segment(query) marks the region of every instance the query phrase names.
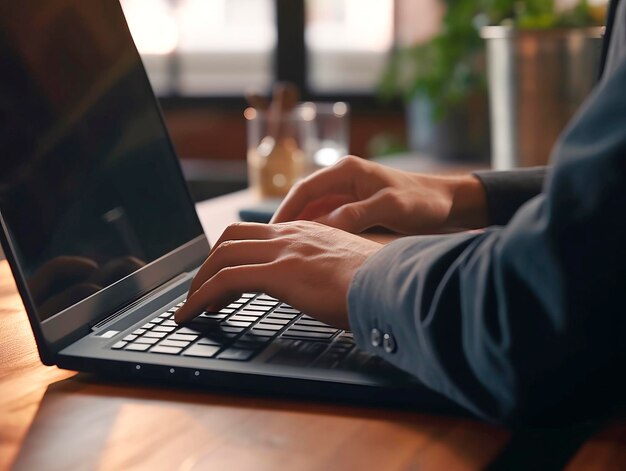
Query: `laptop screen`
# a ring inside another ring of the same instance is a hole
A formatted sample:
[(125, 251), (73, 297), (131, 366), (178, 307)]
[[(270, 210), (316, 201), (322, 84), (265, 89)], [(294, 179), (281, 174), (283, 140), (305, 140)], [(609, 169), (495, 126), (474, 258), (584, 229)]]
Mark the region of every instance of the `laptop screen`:
[(203, 231), (189, 197), (140, 59), (132, 41), (119, 3), (111, 0), (0, 0), (0, 209), (14, 248), (14, 255), (25, 276), (39, 316), (43, 320), (73, 305), (199, 236)]

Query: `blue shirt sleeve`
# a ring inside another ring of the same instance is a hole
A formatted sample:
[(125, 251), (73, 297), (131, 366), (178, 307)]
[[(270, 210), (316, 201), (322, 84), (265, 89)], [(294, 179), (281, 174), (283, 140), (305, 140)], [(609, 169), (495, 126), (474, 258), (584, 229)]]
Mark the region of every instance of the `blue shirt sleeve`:
[[(626, 366), (626, 321), (623, 292), (626, 285), (626, 88), (626, 61), (601, 83), (564, 134), (556, 148), (544, 192), (524, 204), (506, 226), (490, 228), (483, 233), (404, 238), (389, 245), (368, 260), (356, 274), (348, 294), (350, 322), (357, 344), (416, 376), (423, 383), (483, 418), (509, 423), (532, 421), (542, 416), (583, 402), (588, 395), (609, 392)], [(395, 349), (389, 352), (369, 341), (374, 328), (395, 338)]]

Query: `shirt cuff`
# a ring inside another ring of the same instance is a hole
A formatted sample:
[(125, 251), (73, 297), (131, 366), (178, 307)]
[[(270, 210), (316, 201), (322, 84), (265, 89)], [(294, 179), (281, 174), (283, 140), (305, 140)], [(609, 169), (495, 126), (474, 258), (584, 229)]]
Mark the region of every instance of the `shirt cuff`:
[(547, 171), (547, 167), (535, 167), (508, 171), (480, 171), (472, 173), (481, 181), (485, 189), (487, 200), (489, 225), (506, 225), (521, 206), (542, 192), (545, 178)]
[[(355, 275), (348, 291), (348, 307), (349, 323), (358, 347), (383, 358), (398, 367), (424, 380), (428, 378), (429, 386), (436, 389), (439, 381), (435, 373), (439, 362), (436, 353), (420, 339), (415, 316), (419, 312), (428, 313), (428, 306), (414, 306), (415, 300), (429, 298), (422, 292), (434, 289), (445, 273), (452, 261), (446, 256), (438, 256), (443, 249), (454, 247), (461, 249), (477, 235), (467, 232), (454, 235), (434, 236), (404, 237), (387, 245), (367, 260)], [(433, 259), (438, 260), (433, 267)]]

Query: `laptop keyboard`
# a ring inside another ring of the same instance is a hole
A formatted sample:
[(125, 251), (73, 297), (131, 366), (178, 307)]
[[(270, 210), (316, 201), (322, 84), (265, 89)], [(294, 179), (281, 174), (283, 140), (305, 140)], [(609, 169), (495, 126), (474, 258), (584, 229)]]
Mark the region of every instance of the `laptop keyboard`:
[(373, 355), (356, 350), (352, 333), (331, 327), (296, 310), (290, 306), (264, 294), (244, 294), (236, 301), (218, 312), (205, 312), (189, 323), (178, 325), (174, 320), (174, 314), (182, 302), (146, 323), (113, 345), (111, 349), (208, 358), (235, 361), (249, 361), (271, 344), (276, 345), (275, 352), (266, 362), (291, 366), (316, 366), (322, 368), (356, 367), (370, 369), (380, 367), (384, 362)]

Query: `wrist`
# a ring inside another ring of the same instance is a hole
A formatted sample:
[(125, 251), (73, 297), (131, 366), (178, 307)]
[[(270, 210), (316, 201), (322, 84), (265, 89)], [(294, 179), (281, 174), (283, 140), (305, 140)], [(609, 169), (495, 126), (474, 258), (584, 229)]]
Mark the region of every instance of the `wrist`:
[(488, 226), (488, 216), (486, 192), (482, 183), (478, 178), (473, 175), (464, 175), (464, 176), (453, 178), (451, 186), (451, 194), (452, 202), (447, 224), (451, 227), (466, 229), (478, 229)]

